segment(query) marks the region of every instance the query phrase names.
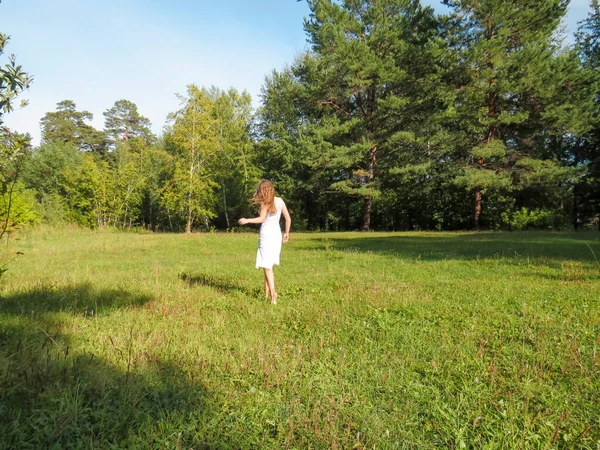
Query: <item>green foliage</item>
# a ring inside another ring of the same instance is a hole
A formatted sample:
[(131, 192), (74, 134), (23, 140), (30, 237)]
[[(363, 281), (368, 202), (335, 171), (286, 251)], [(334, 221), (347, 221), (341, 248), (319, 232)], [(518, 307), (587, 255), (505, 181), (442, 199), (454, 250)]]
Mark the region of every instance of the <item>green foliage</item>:
[(167, 180), (159, 192), (160, 201), (162, 206), (173, 215), (187, 225), (189, 224), (189, 232), (194, 223), (200, 220), (206, 224), (209, 219), (216, 215), (213, 211), (215, 200), (215, 190), (219, 185), (204, 175), (205, 171), (193, 173), (190, 177), (190, 168), (185, 161), (177, 161), (175, 164), (175, 169), (172, 177)]
[(194, 222), (200, 219), (206, 223), (208, 218), (212, 216), (211, 209), (216, 183), (208, 178), (207, 167), (208, 159), (216, 156), (220, 149), (218, 143), (214, 115), (213, 117), (214, 100), (205, 89), (200, 89), (194, 85), (189, 85), (187, 97), (179, 96), (183, 108), (169, 116), (173, 122), (173, 129), (172, 140), (179, 150), (181, 157), (176, 163), (172, 179), (168, 180), (164, 187), (161, 195), (166, 207), (179, 214), (186, 222), (186, 232), (191, 232)]
[(140, 216), (144, 194), (148, 178), (144, 161), (147, 148), (146, 141), (142, 138), (132, 138), (124, 144), (118, 146), (108, 167), (107, 174), (110, 178), (108, 188), (109, 194), (106, 209), (108, 216), (106, 223), (110, 225), (125, 227)]
[(78, 224), (91, 227), (101, 227), (108, 224), (107, 212), (108, 185), (110, 181), (107, 162), (97, 161), (92, 154), (84, 154), (81, 165), (64, 169), (64, 184), (61, 186), (65, 193), (65, 200), (68, 206), (69, 221)]
[(136, 104), (130, 101), (122, 99), (115, 102), (114, 106), (103, 113), (105, 117), (105, 132), (108, 140), (114, 145), (120, 141), (127, 141), (132, 138), (143, 138), (150, 143), (154, 138), (150, 130), (151, 124), (149, 120), (139, 114)]
[(473, 158), (477, 159), (492, 160), (498, 159), (504, 157), (506, 154), (506, 147), (504, 143), (500, 141), (491, 141), (478, 146), (473, 148), (471, 151)]
[(35, 192), (36, 204), (36, 209), (43, 223), (53, 226), (66, 226), (70, 223), (72, 223), (72, 216), (68, 211), (68, 206), (64, 196), (57, 194), (36, 193)]
[[(324, 199), (324, 191), (328, 186), (325, 174), (313, 168), (309, 152), (312, 147), (312, 141), (307, 134), (310, 117), (304, 111), (308, 105), (302, 101), (305, 87), (301, 84), (289, 66), (280, 72), (274, 71), (266, 77), (261, 92), (262, 103), (256, 114), (256, 127), (257, 141), (254, 160), (260, 171), (259, 178), (266, 178), (272, 181), (294, 215), (293, 227), (302, 221), (314, 228), (315, 216), (319, 215)], [(310, 201), (309, 212), (305, 206)]]
[(577, 49), (581, 65), (582, 79), (586, 82), (581, 85), (581, 92), (593, 99), (590, 126), (586, 133), (568, 142), (572, 164), (584, 166), (588, 169), (575, 186), (575, 226), (600, 228), (600, 70), (600, 5), (597, 0), (591, 0), (591, 9), (587, 19), (582, 22), (576, 35)]
[[(0, 67), (0, 197), (1, 201), (0, 208), (0, 239), (8, 229), (18, 223), (12, 216), (13, 203), (20, 202), (20, 212), (22, 220), (30, 216), (25, 211), (25, 207), (23, 202), (14, 198), (20, 170), (29, 144), (29, 137), (10, 132), (3, 125), (3, 115), (13, 110), (13, 102), (17, 96), (29, 87), (33, 78), (23, 70), (21, 66), (16, 64), (15, 56), (11, 55), (8, 63)], [(9, 39), (7, 35), (0, 33), (0, 56), (2, 56)], [(26, 105), (27, 101), (23, 101), (22, 106)]]
[(32, 225), (40, 223), (40, 219), (37, 213), (35, 196), (33, 191), (24, 189), (22, 184), (15, 184), (12, 194), (8, 191), (0, 195), (0, 222), (6, 222), (8, 226), (8, 230), (13, 230), (22, 225)]
[[(0, 67), (0, 129), (2, 128), (3, 122), (3, 115), (13, 110), (13, 102), (19, 94), (29, 88), (34, 78), (24, 71), (22, 66), (16, 64), (16, 59), (14, 55), (10, 55), (8, 63)], [(0, 57), (4, 54), (5, 48), (10, 38), (6, 35), (0, 32)], [(21, 101), (21, 107), (26, 106), (27, 101)]]
[[(575, 208), (572, 192), (584, 173), (574, 158), (580, 137), (593, 125), (593, 98), (588, 89), (592, 74), (581, 70), (576, 52), (560, 47), (553, 37), (567, 6), (564, 1), (532, 2), (519, 9), (498, 0), (479, 2), (446, 2), (453, 10), (449, 16), (437, 16), (413, 1), (350, 2), (310, 1), (311, 16), (304, 22), (312, 51), (298, 57), (291, 68), (267, 76), (262, 94), (263, 105), (258, 112), (257, 164), (282, 187), (300, 216), (311, 229), (329, 229), (329, 224), (343, 229), (366, 228), (371, 219), (375, 228), (413, 228), (468, 227), (469, 217), (476, 210), (475, 226), (503, 227), (500, 208), (526, 207), (531, 208)], [(471, 196), (475, 191), (475, 206)]]
[[(311, 230), (423, 229), (510, 228), (515, 211), (555, 211), (562, 228), (567, 218), (573, 226), (591, 227), (600, 222), (599, 132), (598, 1), (592, 0), (590, 15), (577, 32), (575, 48), (565, 47), (557, 38), (557, 29), (566, 11), (566, 0), (535, 0), (517, 7), (502, 0), (447, 0), (451, 13), (440, 16), (417, 0), (350, 1), (310, 0), (305, 27), (310, 48), (286, 67), (265, 77), (260, 106), (253, 114), (251, 97), (245, 92), (189, 86), (179, 110), (169, 115), (169, 123), (159, 140), (151, 135), (149, 122), (131, 101), (121, 99), (105, 112), (105, 132), (88, 125), (92, 115), (66, 99), (42, 118), (43, 146), (23, 155), (21, 171), (25, 187), (34, 191), (40, 216), (47, 223), (74, 222), (85, 226), (171, 230), (233, 230), (236, 218), (254, 213), (250, 198), (257, 179), (270, 178), (294, 215), (293, 227)], [(30, 80), (15, 64), (3, 72), (19, 79), (16, 89), (24, 89)], [(83, 151), (96, 155), (84, 160)]]
[(79, 152), (76, 147), (69, 143), (52, 142), (41, 145), (30, 152), (30, 157), (25, 161), (22, 174), (22, 178), (25, 184), (30, 188), (35, 190), (40, 194), (62, 194), (61, 186), (65, 184), (64, 175), (64, 171), (71, 168), (74, 168), (82, 164), (84, 157), (83, 153)]
[(145, 177), (145, 182), (143, 191), (142, 212), (141, 217), (136, 220), (135, 224), (151, 230), (166, 229), (169, 224), (169, 216), (168, 211), (161, 210), (160, 203), (159, 190), (167, 179), (171, 176), (171, 170), (173, 158), (165, 149), (163, 145), (159, 144), (144, 149), (144, 154), (140, 153), (141, 169)]
[[(27, 194), (16, 195), (20, 187), (18, 183), (19, 175), (26, 150), (29, 145), (29, 137), (10, 132), (3, 124), (3, 115), (13, 110), (13, 103), (17, 96), (29, 87), (33, 79), (30, 75), (23, 70), (21, 66), (16, 64), (16, 56), (10, 55), (8, 63), (0, 67), (0, 239), (10, 230), (23, 223), (36, 222), (35, 216), (29, 208)], [(9, 40), (8, 36), (0, 32), (0, 58), (4, 53), (5, 48)], [(0, 266), (0, 279), (7, 272), (7, 262)], [(21, 101), (21, 107), (27, 106), (27, 100)]]
[(211, 160), (208, 168), (220, 188), (217, 194), (219, 200), (216, 210), (217, 218), (216, 223), (222, 228), (229, 229), (234, 226), (236, 218), (245, 216), (249, 213), (247, 206), (256, 183), (261, 177), (254, 160), (255, 154), (255, 145), (251, 138), (250, 134), (252, 123), (252, 101), (250, 95), (245, 91), (241, 93), (234, 89), (224, 91), (214, 88), (210, 91), (215, 101), (213, 114), (215, 119), (215, 123), (219, 153), (218, 157)]
[(501, 0), (463, 1), (445, 1), (453, 10), (446, 27), (457, 62), (451, 73), (457, 88), (451, 104), (461, 121), (452, 120), (449, 124), (459, 143), (456, 156), (465, 169), (456, 182), (471, 188), (475, 193), (475, 226), (479, 226), (480, 194), (482, 189), (507, 189), (515, 178), (509, 174), (518, 169), (519, 159), (544, 159), (548, 135), (571, 133), (585, 129), (588, 120), (589, 98), (580, 98), (571, 94), (578, 77), (576, 59), (573, 52), (561, 54), (554, 39), (554, 33), (566, 11), (568, 2), (561, 0), (542, 0), (528, 2), (519, 8)]
[[(27, 210), (27, 200), (22, 198), (17, 198), (20, 190), (19, 177), (27, 151), (29, 144), (29, 137), (11, 133), (7, 130), (0, 128), (0, 239), (8, 231), (19, 225), (21, 220), (30, 221), (32, 217)], [(14, 207), (19, 204), (19, 220), (14, 216), (15, 211)]]
[(364, 199), (362, 229), (370, 229), (372, 201), (379, 195), (381, 180), (399, 158), (404, 165), (415, 163), (416, 155), (422, 151), (425, 141), (417, 139), (425, 130), (432, 131), (431, 115), (425, 113), (437, 103), (439, 80), (438, 65), (443, 54), (444, 44), (436, 38), (438, 24), (431, 8), (423, 8), (418, 1), (356, 2), (315, 1), (309, 1), (311, 16), (304, 23), (313, 51), (297, 62), (294, 70), (303, 86), (306, 101), (320, 106), (313, 111), (315, 124), (310, 130), (314, 135), (309, 152), (318, 171), (329, 171), (330, 186), (332, 190)]
[(39, 121), (42, 129), (42, 143), (49, 143), (55, 142), (61, 144), (69, 144), (83, 151), (91, 151), (101, 153), (105, 151), (106, 144), (104, 134), (85, 122), (93, 120), (93, 115), (87, 111), (77, 111), (75, 102), (69, 100), (64, 100), (57, 103), (57, 110), (54, 112), (49, 112)]
[(590, 10), (587, 18), (580, 23), (580, 27), (576, 35), (577, 44), (581, 58), (584, 64), (589, 67), (596, 68), (600, 67), (600, 3), (596, 0), (590, 0)]
[(509, 172), (501, 172), (497, 173), (492, 171), (482, 170), (475, 168), (468, 168), (463, 171), (462, 175), (457, 176), (454, 180), (455, 185), (471, 188), (478, 187), (482, 189), (494, 189), (509, 188), (511, 184), (511, 177)]
[(502, 212), (502, 219), (505, 225), (509, 227), (509, 229), (514, 230), (543, 229), (556, 229), (565, 224), (565, 218), (560, 216), (558, 212), (549, 210), (535, 209), (531, 210), (525, 207), (524, 207), (519, 210), (511, 213), (507, 212)]

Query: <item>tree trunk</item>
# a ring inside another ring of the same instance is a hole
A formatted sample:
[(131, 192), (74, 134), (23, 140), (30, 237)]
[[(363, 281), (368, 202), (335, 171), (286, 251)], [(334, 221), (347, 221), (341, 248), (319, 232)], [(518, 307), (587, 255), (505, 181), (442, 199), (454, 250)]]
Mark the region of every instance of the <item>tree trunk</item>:
[[(373, 200), (372, 196), (367, 196), (364, 198), (363, 215), (363, 222), (361, 230), (364, 231), (370, 231), (372, 205)], [(368, 184), (372, 184), (374, 177), (374, 172), (376, 164), (377, 146), (374, 146), (369, 153), (369, 164), (367, 180)]]
[(230, 227), (230, 223), (228, 214), (227, 210), (226, 191), (225, 185), (223, 183), (223, 196), (224, 210), (226, 222), (226, 226), (228, 230)]
[(479, 222), (481, 211), (481, 188), (479, 187), (475, 187), (475, 191), (474, 212), (474, 228), (479, 231)]
[[(186, 233), (191, 233), (192, 217), (192, 189), (193, 185), (194, 165), (194, 160), (192, 157), (192, 161), (190, 165), (189, 178), (189, 184), (187, 196), (187, 213)], [(191, 154), (194, 155), (194, 153)]]
[[(3, 184), (4, 191), (8, 193), (8, 200), (6, 210), (6, 215), (4, 220), (2, 224), (2, 228), (0, 231), (0, 239), (7, 232), (7, 244), (8, 242), (8, 230), (10, 222), (10, 216), (12, 204), (14, 199), (13, 194), (18, 178), (18, 170), (11, 174), (13, 178), (8, 182)], [(7, 186), (10, 185), (10, 187)]]
[(148, 197), (149, 201), (148, 210), (149, 215), (148, 217), (149, 227), (150, 225), (150, 230), (153, 230), (154, 227), (153, 222), (152, 200), (152, 199), (148, 194)]
[(575, 185), (573, 188), (573, 198), (572, 219), (572, 225), (574, 230), (577, 231), (578, 229), (578, 206), (577, 189)]
[(370, 226), (372, 206), (372, 196), (368, 196), (364, 198), (363, 213), (363, 222), (362, 226), (361, 231), (368, 231), (370, 230)]
[(306, 192), (304, 206), (305, 204), (305, 216), (307, 219), (307, 229), (311, 231), (315, 230), (316, 227), (314, 210), (317, 209), (313, 204), (313, 196), (311, 192)]
[[(490, 76), (488, 84), (488, 97), (487, 101), (488, 113), (488, 118), (493, 119), (497, 117), (497, 100), (498, 94), (496, 88), (495, 67), (491, 59), (488, 59), (487, 65), (491, 75)], [(474, 190), (475, 194), (474, 203), (474, 212), (473, 216), (474, 222), (474, 229), (479, 231), (480, 225), (480, 221), (482, 198), (480, 186), (476, 186)], [(499, 129), (495, 126), (490, 126), (488, 130), (487, 143), (490, 144), (499, 136)], [(486, 20), (487, 28), (486, 38), (489, 42), (494, 37), (492, 23), (492, 19), (489, 15)], [(477, 162), (479, 170), (484, 170), (484, 158), (480, 157)]]
[[(195, 173), (196, 151), (195, 153), (196, 145), (196, 119), (195, 115), (192, 124), (192, 132), (191, 153), (189, 175), (189, 186), (187, 198), (188, 202), (188, 213), (186, 227), (186, 233), (191, 233), (192, 219), (192, 200), (193, 178)], [(195, 104), (194, 107), (195, 110)]]
[(186, 224), (186, 233), (191, 233), (192, 215), (192, 213), (191, 208), (188, 208), (188, 214)]

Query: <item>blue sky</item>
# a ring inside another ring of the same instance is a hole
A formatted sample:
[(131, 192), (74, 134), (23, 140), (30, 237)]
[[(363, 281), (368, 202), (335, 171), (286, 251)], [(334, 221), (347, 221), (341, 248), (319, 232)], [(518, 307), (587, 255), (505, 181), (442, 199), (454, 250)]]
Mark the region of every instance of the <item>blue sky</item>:
[[(167, 114), (178, 108), (176, 93), (183, 93), (187, 84), (214, 85), (224, 89), (231, 87), (249, 91), (256, 103), (265, 75), (293, 60), (295, 55), (307, 47), (302, 18), (308, 14), (307, 3), (290, 0), (169, 0), (3, 0), (0, 4), (0, 30), (12, 37), (5, 53), (16, 53), (18, 63), (34, 76), (34, 83), (24, 97), (29, 99), (29, 106), (5, 116), (5, 124), (14, 130), (30, 133), (39, 144), (39, 120), (46, 112), (54, 110), (57, 102), (66, 99), (74, 100), (79, 109), (93, 112), (93, 126), (103, 129), (103, 112), (121, 98), (135, 102), (142, 114), (151, 120), (154, 132), (159, 133), (164, 125)], [(576, 23), (587, 16), (589, 0), (572, 0), (565, 26), (570, 35), (576, 28)], [(441, 1), (423, 0), (442, 11)]]

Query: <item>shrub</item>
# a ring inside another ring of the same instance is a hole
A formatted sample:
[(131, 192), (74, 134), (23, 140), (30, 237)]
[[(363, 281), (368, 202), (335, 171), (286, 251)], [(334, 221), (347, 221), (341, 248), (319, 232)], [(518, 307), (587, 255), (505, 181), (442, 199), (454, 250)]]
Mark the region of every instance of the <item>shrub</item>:
[(563, 228), (566, 224), (566, 218), (560, 212), (544, 209), (531, 209), (524, 207), (519, 210), (511, 212), (502, 212), (502, 223), (512, 230), (541, 229), (552, 229)]

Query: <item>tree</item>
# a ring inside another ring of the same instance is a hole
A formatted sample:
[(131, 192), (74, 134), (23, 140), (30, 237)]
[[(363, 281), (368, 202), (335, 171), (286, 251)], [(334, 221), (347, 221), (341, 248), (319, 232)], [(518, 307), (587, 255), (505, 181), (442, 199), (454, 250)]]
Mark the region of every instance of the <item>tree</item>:
[(590, 11), (587, 18), (580, 23), (575, 37), (581, 59), (585, 66), (594, 69), (600, 68), (600, 2), (597, 0), (591, 0), (590, 5)]
[(142, 138), (132, 138), (116, 148), (108, 169), (109, 179), (109, 185), (107, 200), (108, 223), (117, 227), (129, 227), (140, 218), (146, 188), (150, 174), (148, 172), (144, 154), (148, 152), (146, 141)]
[(574, 162), (586, 166), (586, 172), (576, 187), (576, 213), (574, 223), (576, 228), (580, 222), (585, 223), (593, 222), (600, 231), (600, 74), (600, 4), (598, 0), (592, 0), (590, 6), (590, 12), (587, 18), (581, 22), (576, 37), (576, 46), (582, 66), (581, 70), (588, 76), (588, 81), (583, 88), (593, 99), (593, 111), (590, 121), (590, 130), (573, 144)]
[(71, 144), (66, 144), (55, 142), (50, 142), (42, 145), (34, 149), (25, 161), (22, 173), (22, 181), (27, 188), (34, 191), (44, 220), (49, 223), (56, 224), (62, 223), (69, 217), (67, 197), (64, 187), (66, 183), (65, 174), (67, 170), (73, 170), (83, 164), (84, 153), (80, 152)]
[(314, 189), (316, 183), (309, 183), (311, 174), (318, 176), (317, 171), (311, 171), (310, 162), (306, 153), (306, 146), (301, 143), (300, 136), (307, 131), (307, 125), (317, 118), (302, 100), (304, 87), (290, 66), (280, 71), (274, 71), (265, 77), (260, 96), (261, 106), (257, 109), (254, 131), (254, 135), (257, 142), (254, 162), (260, 171), (261, 178), (270, 179), (276, 186), (278, 191), (286, 200), (288, 208), (295, 213), (294, 226), (304, 222), (309, 226), (313, 225), (318, 214), (318, 206), (323, 200), (323, 190)]
[(381, 1), (347, 0), (341, 3), (330, 0), (310, 0), (311, 16), (304, 24), (313, 49), (294, 70), (307, 88), (305, 95), (321, 109), (320, 116), (314, 126), (310, 146), (322, 169), (329, 168), (332, 191), (363, 199), (362, 230), (370, 230), (373, 201), (381, 194), (378, 178), (395, 165), (397, 153), (406, 151), (410, 147), (422, 147), (424, 143), (419, 141), (421, 111), (431, 106), (433, 81), (436, 76), (436, 62), (439, 57), (437, 42), (434, 38), (437, 34), (437, 24), (432, 8), (423, 8), (417, 0), (387, 0)]
[(29, 146), (30, 141), (29, 136), (19, 134), (11, 133), (6, 130), (0, 134), (0, 238), (4, 235), (12, 224), (11, 219), (14, 197), (17, 192), (17, 188), (22, 165)]
[(168, 116), (173, 123), (169, 138), (174, 145), (177, 155), (173, 177), (167, 181), (161, 190), (161, 197), (165, 207), (184, 218), (186, 232), (190, 233), (195, 222), (200, 218), (208, 227), (208, 220), (215, 216), (213, 209), (214, 201), (214, 191), (217, 186), (207, 168), (212, 159), (216, 157), (220, 149), (216, 132), (216, 119), (214, 115), (214, 101), (207, 89), (200, 89), (194, 85), (188, 85), (187, 96), (179, 96), (183, 107)]
[[(16, 64), (16, 59), (14, 55), (10, 55), (8, 63), (0, 67), (0, 128), (3, 124), (2, 116), (7, 113), (13, 110), (13, 102), (19, 94), (28, 89), (33, 80), (31, 76), (22, 69), (22, 66)], [(7, 35), (0, 33), (0, 56), (4, 55), (4, 50), (10, 39)], [(24, 101), (20, 104), (24, 106), (28, 103)]]
[(67, 168), (64, 172), (64, 184), (61, 186), (65, 193), (65, 200), (68, 206), (69, 221), (85, 226), (101, 228), (109, 224), (110, 211), (109, 202), (111, 191), (111, 179), (107, 162), (96, 158), (91, 154), (85, 153), (81, 164), (74, 167)]
[(514, 176), (543, 166), (531, 160), (540, 158), (548, 137), (548, 132), (564, 133), (565, 116), (578, 112), (573, 103), (566, 102), (561, 110), (555, 100), (559, 98), (566, 99), (568, 93), (573, 71), (565, 70), (569, 64), (554, 57), (560, 48), (554, 41), (554, 34), (567, 8), (568, 0), (532, 0), (518, 5), (502, 0), (445, 0), (445, 4), (453, 9), (447, 32), (456, 55), (456, 94), (449, 104), (457, 119), (451, 122), (457, 147), (456, 162), (463, 167), (455, 182), (473, 192), (473, 221), (475, 228), (479, 228), (483, 196), (486, 191), (509, 190), (514, 184)]
[(144, 175), (143, 195), (141, 216), (139, 220), (140, 225), (149, 229), (156, 230), (169, 223), (169, 211), (161, 207), (160, 189), (164, 186), (165, 181), (169, 179), (173, 172), (172, 167), (173, 156), (167, 152), (162, 142), (158, 142), (153, 145), (143, 150), (143, 158), (139, 157), (140, 169)]
[[(13, 204), (13, 196), (17, 184), (22, 162), (29, 145), (29, 137), (11, 132), (3, 126), (3, 115), (13, 110), (13, 102), (17, 96), (29, 87), (33, 77), (23, 71), (21, 66), (16, 65), (15, 55), (11, 55), (7, 64), (0, 68), (0, 197), (2, 201), (0, 208), (0, 238), (4, 235), (9, 226), (11, 218), (11, 211)], [(5, 47), (10, 38), (0, 32), (0, 56), (3, 55)], [(27, 103), (23, 101), (22, 106)]]
[(75, 102), (69, 100), (64, 100), (56, 104), (58, 109), (54, 112), (47, 112), (40, 122), (42, 130), (42, 143), (56, 142), (66, 144), (71, 144), (82, 151), (90, 151), (99, 153), (103, 153), (106, 148), (105, 138), (103, 133), (95, 129), (86, 122), (93, 120), (93, 114), (87, 111), (77, 111)]
[(247, 212), (245, 207), (250, 196), (250, 191), (258, 180), (259, 175), (252, 161), (254, 150), (254, 144), (251, 140), (249, 131), (252, 123), (252, 103), (250, 95), (245, 91), (241, 93), (234, 89), (222, 91), (213, 87), (209, 92), (214, 102), (214, 110), (215, 130), (219, 157), (210, 159), (212, 162), (208, 168), (214, 175), (214, 178), (220, 186), (219, 194), (220, 200), (218, 209), (219, 217), (223, 217), (225, 228), (231, 228), (230, 215), (241, 217)]
[(114, 106), (103, 113), (105, 120), (105, 132), (108, 139), (113, 145), (120, 141), (127, 141), (132, 138), (143, 138), (150, 143), (154, 139), (150, 130), (151, 124), (149, 120), (139, 114), (136, 104), (130, 101), (122, 99), (115, 102)]

